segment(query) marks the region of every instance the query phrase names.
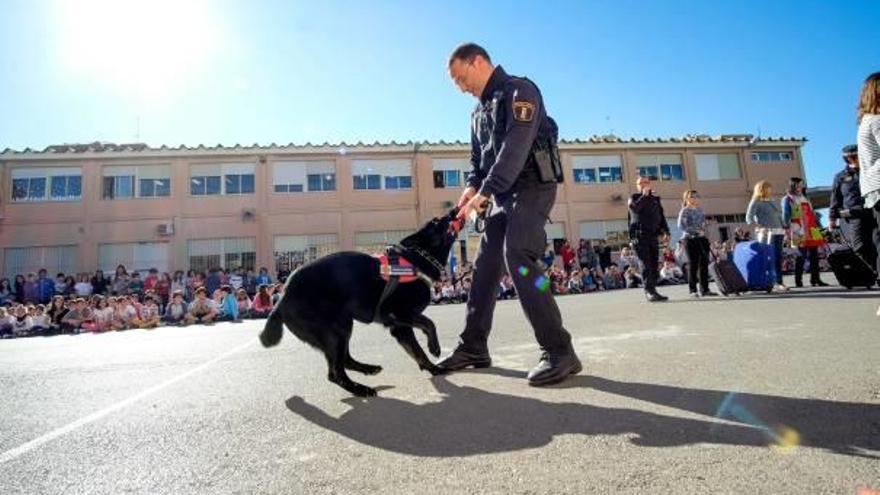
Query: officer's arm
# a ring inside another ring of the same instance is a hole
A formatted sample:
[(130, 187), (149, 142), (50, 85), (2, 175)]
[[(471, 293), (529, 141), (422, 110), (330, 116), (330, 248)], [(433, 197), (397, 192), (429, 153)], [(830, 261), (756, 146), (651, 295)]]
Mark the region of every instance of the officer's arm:
[(831, 190), (831, 196), (829, 208), (829, 217), (833, 220), (840, 218), (839, 213), (843, 203), (842, 200), (842, 196), (840, 188), (841, 186), (841, 174), (835, 175)]
[(530, 82), (517, 80), (512, 82), (513, 92), (505, 98), (506, 126), (503, 140), (495, 162), (489, 170), (479, 192), (484, 196), (506, 192), (510, 189), (523, 169), (533, 143), (537, 135), (542, 113), (542, 103), (537, 90)]
[(476, 133), (476, 122), (472, 116), (471, 135), (471, 155), (470, 160), (471, 170), (468, 175), (466, 181), (467, 186), (479, 189), (483, 181), (483, 174), (481, 170), (481, 159), (482, 155), (480, 145)]

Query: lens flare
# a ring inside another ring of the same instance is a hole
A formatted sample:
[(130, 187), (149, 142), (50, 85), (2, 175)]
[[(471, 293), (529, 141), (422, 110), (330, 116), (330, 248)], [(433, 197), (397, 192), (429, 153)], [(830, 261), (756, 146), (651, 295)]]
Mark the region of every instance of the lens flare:
[(716, 412), (715, 418), (731, 418), (759, 429), (763, 432), (770, 442), (768, 446), (774, 451), (781, 454), (789, 454), (793, 452), (800, 443), (800, 434), (792, 428), (782, 425), (774, 429), (770, 427), (754, 414), (736, 400), (737, 393), (731, 391), (724, 399)]

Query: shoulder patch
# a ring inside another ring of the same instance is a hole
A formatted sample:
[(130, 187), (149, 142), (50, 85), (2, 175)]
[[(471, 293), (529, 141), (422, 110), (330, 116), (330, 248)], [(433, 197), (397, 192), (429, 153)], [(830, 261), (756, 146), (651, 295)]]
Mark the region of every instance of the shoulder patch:
[(515, 101), (513, 103), (513, 111), (514, 119), (520, 122), (530, 122), (534, 119), (535, 107), (533, 103), (526, 101)]

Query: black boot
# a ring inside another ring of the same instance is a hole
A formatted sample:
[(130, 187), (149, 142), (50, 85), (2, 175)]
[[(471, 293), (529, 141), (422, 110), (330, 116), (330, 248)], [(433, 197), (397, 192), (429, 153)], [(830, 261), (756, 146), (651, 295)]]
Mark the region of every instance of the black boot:
[(554, 384), (562, 381), (570, 375), (579, 373), (582, 369), (581, 363), (572, 350), (567, 353), (560, 355), (552, 355), (547, 352), (543, 353), (539, 363), (528, 374), (529, 385), (534, 386), (540, 386)]
[(646, 297), (649, 302), (663, 302), (668, 300), (668, 297), (662, 295), (655, 291), (651, 292), (647, 292), (645, 293)]
[(446, 372), (457, 371), (468, 367), (481, 368), (485, 368), (491, 366), (492, 361), (487, 350), (477, 351), (473, 351), (466, 349), (459, 345), (449, 356), (436, 363), (437, 367)]

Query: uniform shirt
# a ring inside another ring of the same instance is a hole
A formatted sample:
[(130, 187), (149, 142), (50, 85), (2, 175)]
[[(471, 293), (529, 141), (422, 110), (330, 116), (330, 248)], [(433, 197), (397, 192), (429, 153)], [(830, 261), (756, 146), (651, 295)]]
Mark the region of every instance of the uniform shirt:
[(662, 205), (659, 197), (653, 194), (645, 195), (637, 193), (631, 196), (628, 204), (629, 230), (631, 238), (641, 237), (654, 237), (660, 234), (669, 234), (669, 228), (664, 214)]
[(861, 194), (859, 176), (859, 169), (848, 166), (846, 168), (835, 175), (833, 180), (831, 192), (831, 199), (829, 209), (829, 216), (833, 219), (839, 219), (841, 210), (851, 210), (864, 208), (864, 199)]
[(496, 66), (472, 115), (471, 138), (471, 164), (472, 170), (467, 179), (467, 185), (478, 189), (481, 196), (502, 195), (510, 190), (519, 179), (525, 182), (537, 182), (537, 172), (530, 167), (523, 173), (530, 151), (541, 127), (548, 129), (552, 125), (547, 116), (539, 90), (531, 81), (508, 75), (501, 66)]

